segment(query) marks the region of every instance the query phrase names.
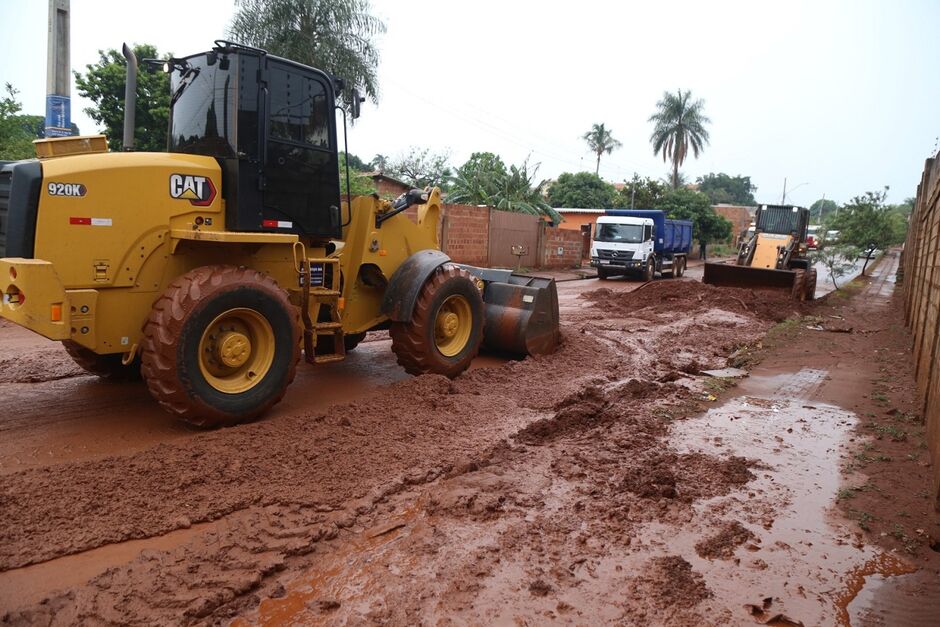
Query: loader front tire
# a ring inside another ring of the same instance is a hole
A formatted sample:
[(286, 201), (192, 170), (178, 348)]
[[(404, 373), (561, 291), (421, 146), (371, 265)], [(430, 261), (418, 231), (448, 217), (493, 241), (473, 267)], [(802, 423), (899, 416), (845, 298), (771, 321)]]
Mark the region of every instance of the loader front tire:
[(89, 373), (110, 381), (135, 381), (141, 378), (141, 364), (139, 358), (126, 365), (123, 364), (123, 355), (119, 353), (101, 355), (71, 340), (66, 340), (62, 342), (65, 350), (77, 365)]
[(817, 270), (814, 268), (807, 270), (804, 276), (805, 288), (805, 301), (811, 301), (815, 300), (815, 295), (817, 284)]
[(484, 321), (484, 305), (480, 291), (468, 272), (450, 264), (439, 267), (424, 284), (419, 293), (411, 319), (407, 322), (394, 322), (389, 326), (393, 351), (396, 355), (398, 363), (409, 373), (415, 375), (434, 373), (453, 378), (468, 368), (473, 358), (478, 354), (483, 335)]
[(300, 354), (299, 311), (289, 302), (287, 294), (271, 277), (250, 268), (216, 265), (194, 269), (175, 280), (155, 304), (144, 328), (142, 351), (142, 372), (151, 393), (164, 408), (187, 423), (206, 428), (232, 425), (249, 421), (259, 416), (280, 401), (294, 377)]

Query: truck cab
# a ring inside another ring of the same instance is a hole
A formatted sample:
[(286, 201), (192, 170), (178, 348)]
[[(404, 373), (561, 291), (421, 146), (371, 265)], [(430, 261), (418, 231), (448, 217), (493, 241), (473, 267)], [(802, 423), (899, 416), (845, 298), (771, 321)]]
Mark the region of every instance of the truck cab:
[(654, 221), (648, 218), (613, 216), (600, 216), (597, 221), (595, 233), (591, 249), (591, 264), (595, 267), (623, 272), (625, 270), (643, 271), (654, 250)]

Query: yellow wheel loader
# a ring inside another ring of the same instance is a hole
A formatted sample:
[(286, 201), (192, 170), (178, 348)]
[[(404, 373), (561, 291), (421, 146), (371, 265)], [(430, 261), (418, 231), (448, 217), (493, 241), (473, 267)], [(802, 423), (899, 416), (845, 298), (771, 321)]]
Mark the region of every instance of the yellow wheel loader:
[(742, 242), (735, 263), (705, 263), (703, 282), (720, 286), (750, 287), (764, 289), (784, 289), (796, 300), (811, 300), (815, 298), (817, 272), (807, 254), (807, 233), (809, 221), (809, 210), (801, 207), (776, 205), (762, 205), (757, 210), (754, 233)]
[[(312, 364), (341, 360), (371, 330), (388, 329), (398, 361), (410, 374), (435, 373), (453, 377), (465, 370), (482, 345), (497, 351), (527, 354), (551, 353), (558, 342), (558, 304), (554, 281), (454, 264), (438, 247), (440, 190), (413, 190), (392, 202), (369, 196), (340, 200), (337, 113), (342, 81), (321, 71), (232, 42), (217, 41), (211, 51), (165, 62), (172, 83), (168, 149), (166, 153), (132, 152), (137, 60), (125, 45), (128, 73), (123, 153), (108, 152), (104, 136), (37, 140), (38, 159), (0, 164), (0, 316), (54, 340), (61, 340), (74, 360), (89, 372), (111, 378), (143, 377), (150, 392), (164, 408), (189, 423), (207, 427), (234, 424), (255, 418), (277, 403), (294, 377), (301, 354)], [(356, 118), (361, 99), (354, 93), (350, 109)], [(417, 204), (417, 222), (403, 213)]]

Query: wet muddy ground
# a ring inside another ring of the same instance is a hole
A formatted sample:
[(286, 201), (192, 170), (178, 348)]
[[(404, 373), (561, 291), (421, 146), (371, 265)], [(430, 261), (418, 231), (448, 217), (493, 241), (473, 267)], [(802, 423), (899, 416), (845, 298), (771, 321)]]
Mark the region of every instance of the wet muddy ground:
[[(862, 295), (812, 308), (749, 290), (718, 290), (689, 279), (651, 283), (580, 281), (560, 284), (564, 345), (556, 355), (516, 362), (485, 358), (454, 382), (437, 376), (410, 378), (398, 369), (383, 337), (372, 337), (338, 366), (302, 369), (283, 403), (263, 422), (206, 433), (178, 427), (150, 403), (143, 386), (106, 384), (71, 371), (56, 347), (7, 325), (0, 329), (3, 363), (0, 390), (19, 409), (0, 418), (0, 617), (12, 624), (140, 623), (161, 624), (561, 623), (696, 624), (915, 624), (938, 615), (937, 517), (925, 496), (926, 458), (915, 454), (919, 437), (908, 375), (902, 368), (886, 379), (879, 369), (902, 363), (903, 330), (879, 331), (890, 310), (892, 263), (884, 263)], [(872, 403), (888, 397), (905, 435), (869, 427)], [(701, 371), (729, 365), (751, 369), (751, 377), (738, 381), (706, 377)], [(901, 504), (881, 487), (879, 481), (905, 485)]]

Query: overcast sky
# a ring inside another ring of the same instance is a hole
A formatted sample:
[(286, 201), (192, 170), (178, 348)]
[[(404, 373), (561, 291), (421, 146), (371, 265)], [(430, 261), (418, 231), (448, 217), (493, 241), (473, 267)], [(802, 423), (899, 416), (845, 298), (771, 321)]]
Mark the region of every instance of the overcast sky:
[[(375, 0), (374, 13), (385, 21), (389, 32), (377, 39), (381, 53), (379, 106), (367, 106), (350, 137), (350, 151), (367, 160), (377, 153), (394, 156), (416, 146), (449, 152), (453, 164), (459, 165), (474, 151), (495, 151), (509, 163), (540, 163), (539, 177), (555, 177), (563, 171), (594, 170), (594, 158), (580, 138), (595, 123), (604, 122), (624, 147), (601, 159), (601, 176), (614, 183), (633, 175), (663, 178), (670, 167), (651, 153), (649, 118), (664, 90), (689, 89), (704, 101), (712, 141), (698, 160), (690, 158), (682, 168), (690, 180), (709, 172), (750, 175), (757, 187), (758, 202), (779, 202), (785, 176), (792, 191), (787, 201), (807, 205), (822, 196), (842, 202), (857, 194), (889, 185), (892, 203), (914, 195), (926, 157), (937, 151), (940, 122), (940, 9), (939, 0), (767, 2), (553, 2)], [(234, 10), (233, 0), (165, 0), (147, 3), (110, 0), (71, 0), (71, 64), (76, 70), (96, 61), (98, 48), (119, 48), (122, 41), (155, 44), (160, 51), (182, 55), (208, 49), (213, 39), (224, 36)], [(43, 0), (0, 0), (0, 20), (4, 34), (0, 59), (0, 82), (13, 82), (28, 113), (44, 113), (47, 2)], [(81, 111), (90, 103), (78, 97), (73, 84), (73, 119), (85, 134), (95, 130), (95, 124)]]

